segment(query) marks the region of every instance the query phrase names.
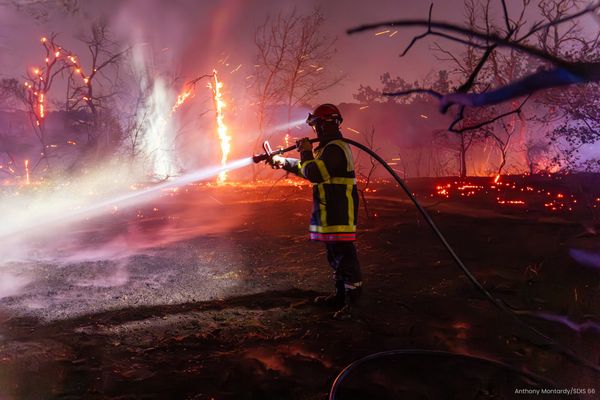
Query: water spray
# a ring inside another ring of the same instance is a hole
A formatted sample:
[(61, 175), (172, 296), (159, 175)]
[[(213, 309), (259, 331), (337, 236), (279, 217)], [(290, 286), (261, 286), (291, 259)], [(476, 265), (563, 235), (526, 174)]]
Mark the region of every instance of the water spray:
[(239, 169), (252, 164), (252, 158), (246, 158), (226, 163), (228, 164), (202, 168), (150, 187), (145, 189), (119, 195), (106, 199), (101, 199), (89, 205), (82, 207), (73, 209), (59, 215), (52, 213), (51, 215), (32, 218), (26, 221), (21, 221), (17, 224), (0, 227), (0, 239), (11, 237), (37, 230), (48, 225), (71, 223), (95, 217), (108, 212), (115, 207), (127, 208), (137, 204), (146, 202), (159, 196), (162, 191), (186, 185), (191, 183), (208, 179), (218, 175), (223, 172)]

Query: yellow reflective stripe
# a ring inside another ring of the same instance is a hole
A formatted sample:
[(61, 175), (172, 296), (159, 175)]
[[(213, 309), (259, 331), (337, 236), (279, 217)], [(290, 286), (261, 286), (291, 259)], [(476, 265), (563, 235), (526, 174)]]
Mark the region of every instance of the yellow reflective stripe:
[(319, 170), (324, 181), (328, 181), (330, 179), (330, 175), (328, 172), (324, 162), (321, 160), (315, 160), (315, 162)]
[(328, 172), (324, 162), (322, 160), (318, 159), (313, 159), (306, 161), (302, 167), (303, 176), (307, 176), (304, 172), (305, 169), (309, 164), (314, 163), (316, 164), (319, 171), (324, 181), (330, 180), (330, 176)]
[(324, 187), (321, 183), (317, 185), (319, 192), (319, 197), (320, 217), (320, 221), (323, 226), (327, 225), (327, 220), (326, 201), (326, 197)]
[(340, 225), (324, 226), (310, 225), (309, 229), (311, 232), (324, 233), (356, 233), (356, 225)]
[(355, 223), (354, 218), (354, 201), (352, 196), (353, 186), (349, 185), (347, 185), (346, 190), (346, 195), (348, 202), (348, 225), (352, 226)]
[(345, 185), (352, 186), (356, 184), (356, 179), (354, 178), (333, 177), (332, 177), (328, 181), (323, 183), (334, 184), (341, 184)]
[(345, 142), (341, 140), (335, 140), (328, 143), (324, 146), (322, 152), (328, 146), (332, 144), (338, 145), (344, 152), (346, 157), (347, 165), (346, 171), (349, 172), (354, 171), (354, 165), (352, 153), (349, 145)]
[(302, 163), (299, 161), (297, 164), (297, 172), (298, 176), (303, 177), (304, 177), (304, 175), (302, 171)]

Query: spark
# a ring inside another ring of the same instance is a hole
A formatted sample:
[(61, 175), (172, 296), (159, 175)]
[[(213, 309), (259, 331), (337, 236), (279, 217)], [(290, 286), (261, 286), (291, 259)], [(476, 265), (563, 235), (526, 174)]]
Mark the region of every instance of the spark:
[(363, 110), (369, 108), (369, 106), (367, 105), (365, 106), (363, 106), (359, 108), (359, 110)]
[(424, 114), (420, 114), (420, 117), (424, 119), (428, 119), (429, 117), (428, 116)]
[[(215, 103), (216, 115), (217, 132), (221, 145), (221, 151), (222, 155), (221, 160), (221, 165), (226, 165), (228, 157), (231, 150), (231, 137), (228, 133), (228, 128), (224, 121), (223, 109), (227, 106), (223, 100), (221, 90), (223, 87), (223, 82), (218, 80), (217, 70), (213, 69), (214, 84), (209, 83), (208, 87), (212, 89), (214, 102)], [(217, 181), (219, 183), (225, 182), (227, 175), (227, 171), (223, 170), (219, 175)]]
[(390, 34), (389, 37), (391, 37), (395, 36), (398, 32), (398, 30), (396, 30)]
[(391, 32), (389, 31), (391, 30), (384, 30), (386, 31), (382, 31), (375, 33), (375, 36), (378, 36), (383, 35)]
[(500, 178), (500, 174), (497, 174), (494, 180), (494, 183), (498, 183), (498, 182)]
[(345, 128), (348, 129), (348, 130), (357, 134), (360, 134), (360, 132), (354, 129), (347, 127)]

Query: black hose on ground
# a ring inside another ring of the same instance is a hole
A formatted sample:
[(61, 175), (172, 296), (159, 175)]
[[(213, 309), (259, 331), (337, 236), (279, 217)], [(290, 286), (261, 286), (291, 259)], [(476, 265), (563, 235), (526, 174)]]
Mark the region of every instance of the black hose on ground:
[(344, 368), (335, 379), (330, 390), (329, 396), (329, 400), (335, 400), (339, 392), (342, 381), (357, 367), (371, 360), (401, 356), (407, 356), (412, 355), (469, 360), (481, 362), (493, 365), (502, 369), (524, 377), (533, 382), (541, 386), (543, 384), (545, 388), (553, 389), (557, 387), (554, 383), (532, 373), (521, 370), (503, 362), (491, 359), (475, 356), (444, 351), (420, 349), (404, 349), (400, 350), (393, 350), (374, 353), (355, 361)]
[[(521, 326), (534, 333), (545, 341), (546, 346), (566, 356), (571, 360), (596, 372), (600, 372), (600, 367), (580, 357), (575, 353), (559, 344), (534, 327), (526, 323), (500, 300), (494, 297), (475, 277), (458, 256), (427, 212), (421, 205), (403, 181), (385, 160), (367, 146), (350, 139), (341, 138), (347, 143), (367, 153), (384, 167), (397, 182), (429, 225), (465, 275), (474, 286), (493, 304), (502, 311), (507, 314)], [(339, 386), (351, 370), (367, 361), (384, 357), (412, 354), (442, 355), (448, 357), (477, 358), (457, 353), (445, 352), (431, 350), (409, 349), (373, 353), (355, 361), (342, 370), (333, 383), (330, 393), (329, 399), (334, 400)], [(533, 375), (498, 361), (485, 360), (502, 366), (529, 378)], [(270, 154), (282, 154), (295, 149), (296, 145), (284, 149), (280, 149)], [(270, 155), (254, 156), (254, 162), (259, 162), (267, 159)], [(310, 143), (319, 142), (319, 139), (310, 139)], [(547, 382), (540, 378), (536, 378), (538, 382)]]
[(458, 256), (427, 212), (421, 205), (403, 181), (393, 169), (376, 153), (365, 145), (350, 139), (342, 138), (343, 141), (367, 153), (376, 160), (390, 173), (406, 194), (432, 229), (438, 238), (442, 243), (458, 266), (469, 280), (487, 299), (503, 312), (511, 317), (520, 325), (526, 328), (540, 337), (545, 341), (547, 346), (563, 354), (573, 361), (597, 372), (600, 372), (600, 367), (580, 357), (570, 350), (565, 348), (537, 329), (523, 321), (519, 316), (510, 309), (500, 300), (496, 298), (487, 290), (483, 286), (470, 271)]

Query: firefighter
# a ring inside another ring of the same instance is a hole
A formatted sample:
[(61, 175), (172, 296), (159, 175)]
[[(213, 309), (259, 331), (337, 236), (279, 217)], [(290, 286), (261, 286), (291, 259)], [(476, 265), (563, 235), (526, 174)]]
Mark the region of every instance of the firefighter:
[(275, 168), (282, 168), (312, 182), (313, 208), (310, 223), (310, 239), (325, 243), (328, 261), (334, 272), (335, 291), (327, 296), (320, 296), (315, 299), (316, 304), (334, 307), (337, 311), (332, 315), (337, 319), (351, 318), (351, 309), (356, 303), (362, 291), (362, 280), (360, 266), (355, 246), (358, 203), (358, 197), (352, 152), (348, 144), (341, 140), (340, 124), (343, 120), (339, 109), (331, 104), (322, 104), (309, 114), (306, 122), (315, 131), (320, 142), (313, 152), (312, 145), (307, 138), (299, 140), (296, 144), (301, 159), (288, 158), (274, 156), (270, 164)]

